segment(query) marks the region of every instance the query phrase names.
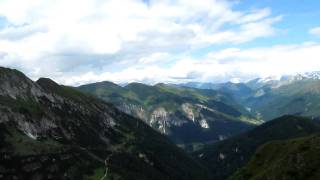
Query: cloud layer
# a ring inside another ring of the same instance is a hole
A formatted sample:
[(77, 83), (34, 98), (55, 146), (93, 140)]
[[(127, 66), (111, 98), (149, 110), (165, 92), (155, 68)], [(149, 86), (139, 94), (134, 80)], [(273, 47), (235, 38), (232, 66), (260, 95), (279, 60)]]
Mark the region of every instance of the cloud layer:
[[(254, 41), (259, 38), (274, 36), (279, 30), (274, 27), (275, 23), (281, 21), (282, 17), (277, 15), (273, 15), (269, 8), (244, 10), (234, 10), (238, 1), (208, 0), (197, 1), (191, 0), (166, 0), (158, 1), (124, 0), (120, 1), (116, 0), (67, 0), (45, 1), (39, 0), (29, 1), (5, 0), (0, 2), (0, 24), (4, 24), (0, 30), (0, 65), (20, 69), (35, 79), (41, 76), (51, 77), (63, 84), (76, 85), (91, 82), (107, 80), (119, 82), (140, 81), (152, 83), (157, 82), (177, 82), (193, 80), (210, 81), (221, 81), (238, 79), (242, 80), (254, 76), (286, 73), (319, 68), (316, 58), (320, 52), (318, 44), (306, 44), (252, 49), (230, 48), (212, 52), (203, 57), (195, 57), (191, 55), (207, 47), (236, 46)], [(308, 59), (308, 65), (303, 65), (301, 59)], [(288, 64), (292, 64), (291, 68), (287, 70)], [(310, 32), (315, 34), (317, 30)]]
[(201, 60), (187, 57), (182, 57), (171, 66), (162, 68), (158, 66), (153, 65), (140, 68), (137, 66), (128, 68), (118, 72), (112, 73), (108, 72), (100, 74), (92, 72), (87, 73), (80, 76), (74, 76), (65, 83), (79, 82), (81, 81), (85, 83), (94, 81), (113, 80), (117, 82), (137, 81), (150, 83), (161, 82), (186, 82), (190, 81), (211, 82), (217, 82), (232, 81), (236, 82), (249, 80), (255, 77), (277, 76), (293, 74), (299, 72), (318, 71), (320, 68), (320, 63), (319, 59), (320, 55), (320, 44), (314, 43), (307, 43), (300, 45), (274, 46), (272, 47), (247, 49), (243, 50), (235, 48), (226, 49), (219, 51), (209, 53), (206, 57)]

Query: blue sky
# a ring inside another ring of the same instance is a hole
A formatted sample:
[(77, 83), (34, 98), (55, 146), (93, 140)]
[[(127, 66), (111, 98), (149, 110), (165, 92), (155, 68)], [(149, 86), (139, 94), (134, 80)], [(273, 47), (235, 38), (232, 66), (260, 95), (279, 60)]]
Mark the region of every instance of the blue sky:
[[(319, 21), (317, 21), (317, 17), (320, 18), (320, 2), (313, 0), (303, 0), (305, 1), (297, 0), (245, 0), (241, 1), (234, 6), (234, 9), (242, 11), (253, 9), (265, 8), (267, 7), (271, 9), (274, 15), (279, 15), (283, 16), (283, 20), (279, 22), (274, 24), (274, 27), (279, 29), (279, 31), (275, 37), (261, 38), (255, 40), (249, 43), (241, 44), (236, 47), (243, 48), (251, 48), (265, 46), (272, 46), (282, 44), (282, 45), (289, 44), (295, 44), (308, 41), (312, 41), (319, 42), (320, 39), (309, 33), (309, 30), (320, 25)], [(231, 47), (227, 45), (218, 47), (214, 45), (205, 48), (200, 51), (195, 52), (196, 55), (206, 53), (212, 51), (212, 49), (221, 49)]]
[(320, 6), (320, 2), (313, 0), (262, 0), (258, 1), (250, 0), (245, 0), (240, 3), (236, 8), (243, 10), (253, 8), (259, 8), (268, 7), (272, 10), (273, 14), (283, 15), (283, 21), (279, 22), (274, 26), (287, 32), (282, 34), (281, 38), (274, 38), (273, 40), (267, 39), (256, 45), (273, 45), (281, 43), (286, 44), (299, 43), (303, 41), (312, 41), (316, 38), (308, 33), (309, 29), (319, 26), (319, 21), (316, 19), (320, 17), (320, 12), (319, 10)]
[(206, 0), (199, 1), (189, 0), (108, 0), (104, 1), (96, 0), (62, 0), (50, 1), (36, 0), (32, 1), (10, 0), (0, 0), (0, 66), (15, 68), (22, 71), (35, 80), (40, 77), (49, 77), (63, 84), (72, 85), (78, 85), (92, 82), (109, 80), (120, 83), (135, 81), (149, 83), (165, 82), (176, 83), (192, 81), (210, 82), (243, 81), (258, 77), (276, 76), (320, 70), (320, 11), (320, 2), (313, 0)]

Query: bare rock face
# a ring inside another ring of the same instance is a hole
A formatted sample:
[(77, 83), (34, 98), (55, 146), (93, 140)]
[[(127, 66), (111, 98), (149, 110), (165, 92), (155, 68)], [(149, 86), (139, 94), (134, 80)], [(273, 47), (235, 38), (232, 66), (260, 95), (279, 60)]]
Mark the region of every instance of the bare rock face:
[(183, 112), (187, 115), (188, 119), (193, 120), (191, 121), (195, 122), (195, 115), (193, 111), (194, 111), (193, 106), (189, 103), (184, 103), (183, 105), (182, 103), (182, 108)]
[(210, 128), (207, 121), (204, 119), (203, 119), (199, 121), (199, 123), (201, 127), (206, 129)]
[(146, 120), (148, 120), (148, 116), (146, 110), (141, 106), (134, 104), (126, 103), (122, 102), (118, 107), (120, 110), (128, 114), (130, 114), (136, 117), (145, 121), (145, 122), (149, 122)]
[[(207, 117), (207, 115), (203, 114), (203, 109), (212, 113), (216, 113), (216, 111), (204, 105), (200, 104), (182, 103), (179, 109), (182, 113), (182, 115), (178, 115), (170, 109), (165, 109), (164, 107), (160, 106), (157, 107), (150, 112), (143, 107), (138, 105), (127, 103), (122, 103), (118, 108), (125, 112), (141, 119), (152, 127), (158, 131), (163, 134), (170, 135), (175, 132), (170, 131), (172, 128), (181, 127), (186, 124), (193, 124), (203, 129), (210, 129), (209, 123), (218, 120), (225, 118), (221, 117), (216, 118), (212, 117)], [(226, 133), (225, 136), (229, 136)]]
[(151, 126), (156, 127), (160, 130), (159, 131), (163, 133), (164, 134), (168, 133), (167, 130), (169, 125), (168, 122), (168, 116), (169, 114), (165, 109), (160, 107), (160, 108), (155, 109), (151, 114), (150, 123)]
[(214, 113), (215, 111), (212, 109), (201, 104), (197, 104), (193, 105), (189, 103), (186, 103), (182, 104), (182, 109), (184, 113), (185, 113), (189, 120), (192, 120), (192, 122), (198, 125), (202, 128), (205, 129), (209, 129), (210, 127), (208, 123), (208, 121), (206, 118), (206, 114), (205, 116), (202, 112), (203, 109), (208, 110)]

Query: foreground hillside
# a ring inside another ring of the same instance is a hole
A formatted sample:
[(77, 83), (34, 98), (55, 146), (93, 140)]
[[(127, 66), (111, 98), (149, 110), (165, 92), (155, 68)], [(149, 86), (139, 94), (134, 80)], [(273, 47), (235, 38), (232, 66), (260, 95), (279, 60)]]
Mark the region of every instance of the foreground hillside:
[(43, 79), (33, 82), (20, 72), (0, 67), (0, 179), (100, 179), (104, 177), (108, 179), (187, 179), (208, 179), (208, 173), (204, 168), (172, 143), (165, 137), (156, 132), (143, 122), (119, 111), (111, 105), (82, 93), (72, 88), (59, 85), (49, 79)]
[(248, 164), (229, 179), (234, 180), (276, 180), (280, 179), (295, 180), (316, 180), (320, 179), (320, 150), (320, 135), (314, 135), (312, 136), (289, 140), (277, 141), (271, 142), (264, 145), (258, 149), (254, 156)]
[(231, 138), (227, 140), (212, 144), (207, 146), (203, 149), (193, 154), (200, 158), (205, 165), (209, 168), (214, 175), (215, 179), (225, 179), (247, 163), (253, 155), (258, 147), (270, 141), (277, 140), (284, 140), (297, 137), (301, 137), (320, 132), (320, 127), (318, 122), (311, 120), (311, 119), (293, 116), (284, 116), (268, 122), (248, 132), (238, 136)]
[(122, 87), (110, 82), (102, 82), (80, 86), (79, 89), (85, 92), (90, 93), (108, 102), (111, 102), (123, 111), (134, 116), (142, 119), (152, 127), (162, 133), (167, 135), (178, 144), (199, 143), (209, 142), (221, 140), (245, 131), (261, 122), (254, 120), (245, 109), (234, 101), (231, 97), (213, 90), (205, 90), (179, 87), (174, 85), (158, 84), (153, 86), (137, 83), (132, 83)]

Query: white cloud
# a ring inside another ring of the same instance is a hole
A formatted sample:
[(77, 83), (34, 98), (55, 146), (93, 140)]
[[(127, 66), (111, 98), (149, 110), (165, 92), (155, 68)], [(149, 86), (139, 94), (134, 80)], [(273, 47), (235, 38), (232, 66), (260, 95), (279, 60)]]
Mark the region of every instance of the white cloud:
[(243, 50), (234, 48), (232, 49), (228, 49), (218, 52), (209, 53), (208, 58), (210, 59), (217, 60), (221, 65), (225, 66), (229, 66), (233, 69), (237, 69), (241, 74), (261, 76), (268, 76), (272, 75), (277, 76), (287, 74), (292, 74), (300, 72), (315, 71), (320, 70), (320, 63), (319, 59), (320, 53), (320, 44), (316, 43), (302, 43), (304, 44), (292, 45), (277, 46), (262, 48), (245, 49)]
[[(18, 68), (34, 78), (41, 76), (47, 76), (57, 79), (60, 83), (75, 84), (82, 82), (96, 81), (112, 78), (117, 81), (145, 80), (153, 78), (161, 80), (170, 80), (176, 78), (188, 78), (198, 75), (194, 68), (198, 67), (211, 72), (205, 63), (205, 68), (195, 60), (190, 59), (185, 54), (210, 45), (229, 44), (237, 44), (252, 41), (258, 38), (274, 35), (277, 30), (272, 24), (282, 19), (278, 16), (273, 16), (270, 9), (266, 8), (246, 11), (235, 11), (233, 1), (213, 0), (204, 0), (200, 1), (188, 0), (164, 1), (152, 0), (147, 5), (140, 0), (109, 0), (105, 1), (97, 0), (63, 0), (49, 1), (35, 0), (31, 1), (9, 0), (2, 0), (0, 4), (0, 13), (8, 22), (8, 26), (0, 30), (0, 65)], [(220, 67), (220, 64), (208, 64), (212, 66)], [(182, 70), (180, 64), (187, 68)], [(189, 59), (178, 61), (178, 59)]]
[(163, 63), (164, 61), (167, 62), (168, 62), (169, 59), (172, 58), (168, 53), (164, 53), (158, 52), (159, 53), (154, 53), (149, 56), (140, 58), (138, 62), (138, 63), (142, 65), (153, 64), (159, 63), (159, 62)]
[(223, 50), (209, 53), (206, 58), (199, 60), (186, 57), (176, 61), (171, 67), (150, 66), (140, 67), (134, 66), (118, 72), (98, 74), (93, 72), (79, 76), (75, 76), (67, 80), (61, 82), (70, 83), (82, 84), (96, 81), (109, 80), (121, 83), (122, 82), (131, 82), (135, 81), (151, 83), (162, 82), (171, 82), (175, 83), (180, 82), (194, 81), (211, 82), (221, 82), (229, 80), (236, 82), (249, 80), (253, 77), (279, 76), (289, 74), (304, 72), (316, 71), (320, 69), (320, 63), (319, 59), (320, 55), (320, 44), (316, 43), (306, 43), (295, 45), (277, 46), (262, 48), (243, 49), (233, 48)]
[(316, 27), (311, 29), (310, 28), (309, 33), (312, 35), (319, 36), (320, 38), (320, 27)]

